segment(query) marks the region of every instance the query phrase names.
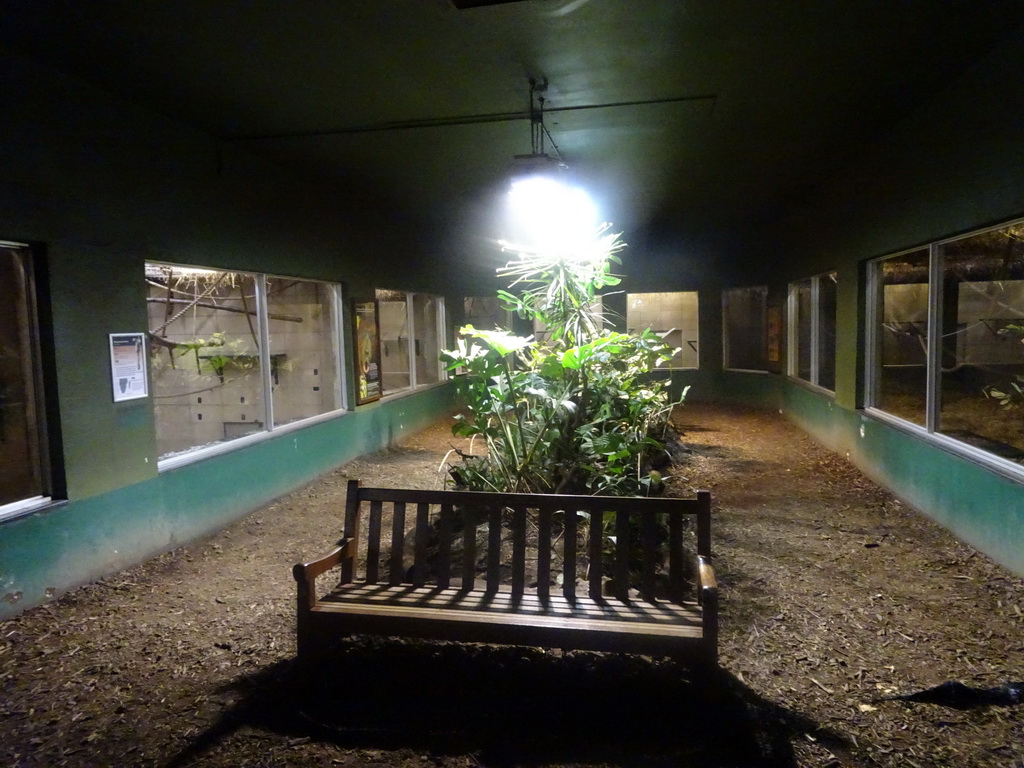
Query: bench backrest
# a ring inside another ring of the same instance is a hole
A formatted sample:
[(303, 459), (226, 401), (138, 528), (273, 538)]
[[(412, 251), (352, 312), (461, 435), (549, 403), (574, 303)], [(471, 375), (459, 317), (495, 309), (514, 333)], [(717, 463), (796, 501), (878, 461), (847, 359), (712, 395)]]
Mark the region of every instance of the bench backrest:
[[(663, 596), (680, 603), (685, 599), (695, 558), (683, 557), (695, 521), (695, 554), (710, 558), (710, 492), (700, 490), (694, 499), (640, 498), (365, 488), (353, 479), (348, 484), (344, 536), (357, 542), (357, 551), (366, 556), (363, 577), (368, 583), (410, 584), (421, 587), (431, 583), (444, 590), (456, 585), (466, 590), (477, 588), (480, 562), (486, 590), (496, 592), (503, 583), (510, 586), (513, 599), (521, 597), (533, 580), (540, 600), (547, 600), (552, 582), (561, 581), (564, 597), (574, 599), (578, 572), (585, 569), (590, 597), (601, 599), (608, 578), (612, 595), (628, 600), (632, 578), (642, 598), (651, 602)], [(355, 558), (342, 565), (342, 582), (351, 582), (357, 575)], [(534, 572), (527, 571), (528, 551), (536, 564)], [(382, 528), (390, 526), (390, 537)], [(389, 537), (391, 546), (382, 548)]]

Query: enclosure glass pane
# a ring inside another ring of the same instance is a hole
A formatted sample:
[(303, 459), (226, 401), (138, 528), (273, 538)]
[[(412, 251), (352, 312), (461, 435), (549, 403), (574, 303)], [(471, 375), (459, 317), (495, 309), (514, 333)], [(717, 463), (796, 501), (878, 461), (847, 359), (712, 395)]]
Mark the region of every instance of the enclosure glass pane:
[(627, 294), (626, 326), (629, 333), (639, 333), (649, 328), (664, 339), (667, 344), (679, 351), (662, 367), (675, 368), (698, 368), (698, 293), (694, 292), (666, 292), (632, 293)]
[(723, 315), (724, 367), (732, 369), (755, 370), (767, 370), (766, 304), (767, 296), (767, 286), (754, 286), (727, 290), (723, 292)]
[(1024, 224), (975, 235), (946, 244), (943, 249), (942, 292), (942, 353), (939, 431), (1014, 461), (1024, 461), (1024, 281)]
[(876, 325), (878, 359), (875, 365), (875, 399), (873, 405), (894, 415), (922, 426), (926, 424), (928, 309), (929, 277), (929, 250), (925, 248), (876, 262), (873, 266), (878, 287), (878, 301)]
[(793, 373), (797, 378), (810, 382), (812, 381), (812, 335), (814, 327), (812, 321), (812, 279), (807, 279), (796, 284), (793, 289), (795, 318), (793, 318), (796, 345), (795, 358), (796, 364)]
[(817, 292), (817, 323), (816, 327), (817, 369), (816, 384), (831, 391), (835, 390), (836, 325), (836, 300), (837, 274), (832, 272), (816, 278), (815, 285)]
[(412, 383), (410, 364), (410, 334), (407, 298), (405, 292), (382, 290), (377, 291), (380, 333), (382, 389), (386, 395), (411, 387)]
[(511, 323), (511, 313), (503, 307), (501, 301), (496, 297), (465, 297), (464, 302), (464, 325), (471, 325), (475, 328), (483, 330), (510, 329)]
[(266, 282), (274, 425), (278, 426), (340, 409), (341, 405), (337, 355), (337, 319), (335, 313), (335, 287), (326, 283), (282, 278), (268, 278)]
[(259, 348), (260, 331), (255, 276), (244, 273), (147, 263), (146, 275), (150, 341), (150, 362), (159, 459), (165, 459), (264, 430), (265, 413)]
[(0, 246), (0, 507), (44, 495), (49, 491), (45, 488), (43, 466), (44, 457), (40, 422), (42, 411), (38, 398), (39, 393), (37, 335), (32, 289), (30, 251), (18, 246)]
[(441, 380), (440, 351), (442, 346), (438, 330), (443, 327), (443, 298), (421, 294), (413, 294), (414, 349), (415, 365), (415, 384), (419, 386), (436, 383)]

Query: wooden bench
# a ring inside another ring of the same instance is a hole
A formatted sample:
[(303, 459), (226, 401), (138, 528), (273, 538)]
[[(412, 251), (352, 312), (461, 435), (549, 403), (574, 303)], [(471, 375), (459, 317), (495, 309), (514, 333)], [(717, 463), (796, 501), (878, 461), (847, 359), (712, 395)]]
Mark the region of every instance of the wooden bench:
[[(717, 661), (717, 586), (710, 560), (710, 493), (701, 490), (693, 499), (607, 497), (363, 488), (354, 480), (348, 483), (343, 539), (328, 555), (292, 568), (298, 587), (297, 641), (300, 660), (313, 657), (344, 636), (362, 634), (671, 656), (682, 660)], [(318, 592), (316, 577), (340, 569), (340, 581), (323, 595)], [(683, 556), (686, 549), (696, 550), (692, 560)]]

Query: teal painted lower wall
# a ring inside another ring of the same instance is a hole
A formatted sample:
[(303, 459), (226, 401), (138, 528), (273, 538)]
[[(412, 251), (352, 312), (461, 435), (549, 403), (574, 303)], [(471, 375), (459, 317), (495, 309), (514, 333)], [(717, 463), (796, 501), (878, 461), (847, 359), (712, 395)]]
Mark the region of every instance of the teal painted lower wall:
[(779, 408), (782, 402), (782, 385), (784, 381), (781, 376), (765, 373), (753, 372), (690, 370), (681, 370), (672, 372), (671, 395), (677, 398), (683, 387), (690, 386), (685, 402), (727, 402), (768, 409)]
[[(455, 407), (452, 387), (441, 387), (378, 405), (160, 474), (156, 478), (90, 498), (69, 503), (0, 524), (0, 619), (7, 618), (66, 591), (220, 529), (262, 505), (309, 482), (347, 460), (374, 451), (424, 427)], [(673, 375), (673, 391), (690, 384), (689, 403), (714, 400), (778, 410), (826, 446), (847, 457), (866, 474), (958, 536), (1016, 573), (1024, 575), (1024, 486), (879, 420), (841, 407), (830, 398), (773, 375), (693, 371)]]
[(71, 588), (107, 575), (220, 529), (262, 505), (305, 484), (346, 461), (391, 444), (401, 436), (422, 429), (454, 408), (454, 388), (443, 386), (358, 410), (344, 416), (274, 437), (251, 446), (163, 472), (155, 478), (83, 500), (74, 501), (0, 524), (0, 619), (7, 618), (58, 595)]
[(1024, 574), (1024, 485), (930, 443), (926, 440), (862, 413), (840, 407), (830, 398), (789, 382), (783, 382), (781, 388), (783, 414), (826, 446), (847, 457), (868, 476), (894, 493), (907, 503), (1017, 574)]
[(1014, 481), (968, 459), (956, 455), (924, 439), (865, 414), (840, 407), (833, 398), (777, 375), (736, 372), (681, 371), (673, 373), (673, 392), (688, 384), (691, 388), (686, 401), (695, 407), (702, 401), (728, 403), (777, 410), (824, 445), (852, 461), (866, 475), (957, 536), (1016, 573), (1024, 576), (1024, 483)]

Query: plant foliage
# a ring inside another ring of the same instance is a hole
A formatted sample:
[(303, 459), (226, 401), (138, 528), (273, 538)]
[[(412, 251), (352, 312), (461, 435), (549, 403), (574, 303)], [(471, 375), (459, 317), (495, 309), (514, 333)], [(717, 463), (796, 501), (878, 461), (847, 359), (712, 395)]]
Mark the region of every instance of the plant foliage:
[(512, 281), (498, 296), (522, 318), (542, 321), (551, 333), (545, 343), (507, 331), (463, 327), (456, 349), (444, 351), (441, 356), (449, 371), (463, 370), (456, 382), (467, 409), (453, 425), (454, 434), (479, 438), (486, 450), (461, 455), (461, 462), (450, 470), (457, 486), (475, 490), (545, 493), (584, 493), (604, 495), (648, 495), (652, 481), (648, 468), (649, 458), (665, 449), (662, 443), (671, 407), (665, 385), (648, 374), (676, 352), (648, 329), (637, 335), (603, 329), (603, 317), (596, 305), (600, 290), (619, 283), (610, 269), (623, 245), (619, 236), (602, 231), (595, 245), (585, 253), (563, 254), (522, 253), (498, 272)]
[[(985, 396), (998, 402), (1003, 409), (1013, 409), (1022, 407), (1024, 403), (1024, 376), (1016, 374), (1012, 380), (1008, 380), (1000, 385), (988, 385), (983, 390)], [(1011, 323), (999, 330), (1000, 335), (1012, 338), (1019, 342), (1024, 344), (1024, 325)]]

